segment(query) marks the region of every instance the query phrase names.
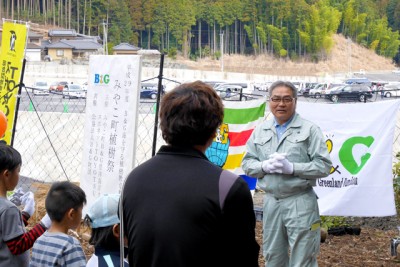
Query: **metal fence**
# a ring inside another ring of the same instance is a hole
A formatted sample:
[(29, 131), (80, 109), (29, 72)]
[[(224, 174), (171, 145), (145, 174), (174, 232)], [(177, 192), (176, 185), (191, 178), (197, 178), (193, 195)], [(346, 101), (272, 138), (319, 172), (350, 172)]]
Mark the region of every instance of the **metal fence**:
[[(33, 182), (46, 183), (62, 180), (68, 180), (79, 183), (81, 175), (81, 166), (83, 151), (86, 144), (83, 143), (86, 105), (86, 98), (68, 98), (63, 96), (62, 92), (56, 91), (51, 91), (46, 94), (37, 93), (40, 89), (32, 87), (23, 87), (19, 96), (19, 100), (13, 145), (21, 154), (22, 160), (20, 186), (25, 190), (34, 190), (31, 186)], [(157, 129), (155, 125), (157, 99), (140, 99), (139, 106), (139, 115), (137, 136), (136, 159), (135, 165), (137, 165), (152, 157), (153, 151), (164, 143), (159, 132), (154, 140), (154, 133)], [(179, 82), (167, 79), (162, 79), (163, 85), (176, 86)], [(158, 82), (158, 77), (145, 80)]]
[[(86, 144), (83, 143), (86, 103), (86, 99), (64, 99), (61, 92), (51, 92), (47, 95), (34, 94), (35, 88), (25, 86), (19, 96), (19, 108), (17, 116), (16, 128), (13, 145), (22, 155), (23, 162), (21, 170), (21, 186), (27, 190), (31, 190), (30, 186), (32, 182), (49, 183), (60, 180), (69, 180), (75, 182), (79, 182), (81, 175), (82, 152)], [(139, 109), (138, 131), (136, 153), (136, 166), (152, 157), (154, 152), (164, 143), (159, 132), (155, 135), (157, 140), (153, 140), (156, 129), (156, 100), (150, 99), (140, 99)], [(329, 104), (358, 103), (357, 105), (365, 104), (355, 100), (341, 100), (335, 103), (325, 98), (315, 98), (299, 96), (298, 101), (317, 102)], [(253, 94), (245, 94), (225, 100), (235, 101), (248, 100), (266, 96), (267, 92), (258, 91)], [(395, 137), (393, 141), (394, 146), (393, 156), (400, 151), (400, 122), (397, 118)], [(394, 97), (382, 97), (377, 91), (367, 102), (376, 101), (385, 101)], [(179, 82), (162, 77), (162, 83), (170, 88), (177, 86)], [(145, 81), (153, 80), (158, 83), (159, 76)], [(265, 117), (269, 116), (268, 109)]]

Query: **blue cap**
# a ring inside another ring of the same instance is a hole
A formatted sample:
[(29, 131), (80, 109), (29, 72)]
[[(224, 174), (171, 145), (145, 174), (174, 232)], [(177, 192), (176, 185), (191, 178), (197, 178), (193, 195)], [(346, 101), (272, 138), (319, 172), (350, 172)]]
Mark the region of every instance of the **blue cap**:
[(105, 227), (120, 223), (118, 216), (118, 206), (119, 202), (120, 194), (105, 194), (98, 198), (93, 204), (89, 210), (87, 214), (91, 220), (91, 227), (94, 228)]

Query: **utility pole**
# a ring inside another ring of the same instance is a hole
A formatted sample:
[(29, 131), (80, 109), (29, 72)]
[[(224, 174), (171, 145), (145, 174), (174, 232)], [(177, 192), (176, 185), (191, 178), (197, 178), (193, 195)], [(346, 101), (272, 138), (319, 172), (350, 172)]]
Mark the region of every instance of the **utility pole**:
[(348, 50), (348, 54), (349, 52), (348, 57), (348, 74), (351, 78), (353, 76), (352, 73), (352, 52), (351, 45), (352, 47), (352, 42), (350, 37), (347, 38)]
[(224, 33), (222, 33), (224, 32), (220, 33), (221, 38), (220, 39), (221, 45), (220, 43), (221, 57), (221, 69), (222, 73), (224, 71), (224, 67), (223, 56), (224, 55), (223, 46), (224, 42), (223, 41), (223, 37)]
[[(103, 21), (101, 24), (103, 25), (103, 47), (104, 55), (108, 55), (108, 51), (107, 36), (108, 27), (108, 23)], [(108, 18), (107, 19), (108, 21)]]

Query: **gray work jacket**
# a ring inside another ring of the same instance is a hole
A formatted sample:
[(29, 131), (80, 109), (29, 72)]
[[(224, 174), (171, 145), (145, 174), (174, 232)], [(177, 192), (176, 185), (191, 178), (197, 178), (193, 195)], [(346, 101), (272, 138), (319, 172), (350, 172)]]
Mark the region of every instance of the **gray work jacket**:
[[(253, 177), (259, 178), (257, 182), (259, 187), (263, 190), (274, 195), (277, 198), (285, 198), (311, 189), (311, 187), (316, 185), (316, 179), (325, 177), (329, 175), (332, 164), (321, 129), (315, 124), (301, 117), (296, 112), (294, 116), (279, 142), (273, 119), (264, 122), (256, 127), (247, 142), (246, 147), (246, 152), (242, 162), (242, 167), (246, 175)], [(287, 153), (287, 159), (293, 163), (294, 174), (290, 175), (273, 173), (274, 174), (266, 174), (262, 169), (262, 161), (267, 160), (273, 152), (283, 153)]]

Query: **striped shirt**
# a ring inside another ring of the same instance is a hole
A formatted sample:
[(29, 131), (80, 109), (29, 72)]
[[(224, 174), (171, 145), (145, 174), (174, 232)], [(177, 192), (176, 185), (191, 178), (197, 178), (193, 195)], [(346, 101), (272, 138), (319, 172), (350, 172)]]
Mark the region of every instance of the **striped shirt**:
[(81, 245), (79, 241), (75, 238), (66, 234), (62, 233), (50, 233), (46, 231), (42, 236), (38, 238), (33, 247), (31, 260), (30, 267), (46, 267), (61, 266), (86, 267), (86, 258)]

